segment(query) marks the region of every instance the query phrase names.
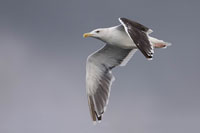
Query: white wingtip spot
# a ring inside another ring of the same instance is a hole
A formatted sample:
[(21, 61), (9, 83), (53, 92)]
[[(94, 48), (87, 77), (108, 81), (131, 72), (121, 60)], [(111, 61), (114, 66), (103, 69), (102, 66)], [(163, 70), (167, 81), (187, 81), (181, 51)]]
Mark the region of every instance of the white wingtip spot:
[(147, 60), (153, 60), (153, 58), (147, 58)]
[(93, 121), (93, 125), (97, 125), (97, 122), (95, 121)]

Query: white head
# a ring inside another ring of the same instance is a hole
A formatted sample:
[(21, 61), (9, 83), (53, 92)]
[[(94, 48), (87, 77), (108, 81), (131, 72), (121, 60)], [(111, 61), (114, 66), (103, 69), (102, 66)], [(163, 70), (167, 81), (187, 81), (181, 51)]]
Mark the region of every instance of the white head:
[(99, 28), (97, 29), (96, 29), (88, 33), (84, 33), (83, 36), (84, 38), (89, 37), (91, 37), (96, 38), (105, 42), (106, 39), (107, 41), (109, 29), (107, 28)]

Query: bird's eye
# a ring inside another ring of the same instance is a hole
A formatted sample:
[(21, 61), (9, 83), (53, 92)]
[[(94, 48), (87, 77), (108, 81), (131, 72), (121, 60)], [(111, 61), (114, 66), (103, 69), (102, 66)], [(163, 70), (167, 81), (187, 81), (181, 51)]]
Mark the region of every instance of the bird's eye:
[(97, 30), (96, 33), (99, 33), (101, 31)]

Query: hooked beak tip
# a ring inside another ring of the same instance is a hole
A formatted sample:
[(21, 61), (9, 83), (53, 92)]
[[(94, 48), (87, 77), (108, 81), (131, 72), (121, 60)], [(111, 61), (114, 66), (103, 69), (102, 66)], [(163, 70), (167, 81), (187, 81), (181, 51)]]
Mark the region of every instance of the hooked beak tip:
[(84, 33), (83, 36), (84, 38), (92, 36), (92, 34), (88, 33)]

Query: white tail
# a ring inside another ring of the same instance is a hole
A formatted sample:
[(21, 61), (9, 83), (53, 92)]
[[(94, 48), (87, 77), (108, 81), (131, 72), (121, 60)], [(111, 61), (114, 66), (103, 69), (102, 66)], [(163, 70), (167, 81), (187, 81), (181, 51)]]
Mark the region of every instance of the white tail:
[(166, 42), (165, 42), (162, 40), (157, 39), (153, 37), (148, 36), (150, 42), (153, 44), (154, 48), (165, 48), (171, 45), (170, 43)]

